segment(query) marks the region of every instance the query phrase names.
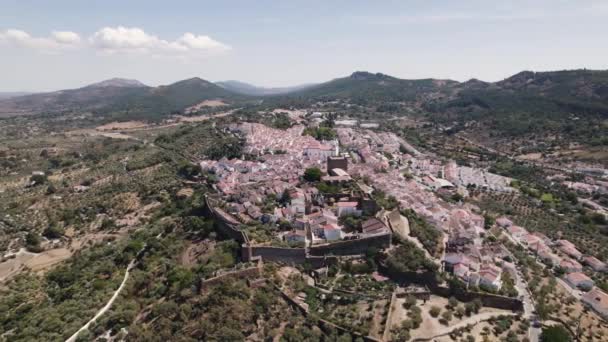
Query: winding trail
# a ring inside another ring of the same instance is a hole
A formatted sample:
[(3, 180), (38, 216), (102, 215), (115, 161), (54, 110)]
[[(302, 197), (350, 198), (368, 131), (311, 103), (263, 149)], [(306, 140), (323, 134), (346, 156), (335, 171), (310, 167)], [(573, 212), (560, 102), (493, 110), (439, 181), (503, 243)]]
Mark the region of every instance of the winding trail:
[(127, 268), (122, 282), (119, 287), (114, 293), (110, 299), (103, 308), (98, 311), (96, 315), (77, 331), (69, 338), (65, 342), (75, 342), (79, 334), (85, 330), (87, 330), (90, 326), (92, 324), (108, 310), (109, 310), (112, 305), (117, 298), (120, 293), (123, 289), (129, 277), (130, 271), (134, 265), (136, 258), (129, 263)]

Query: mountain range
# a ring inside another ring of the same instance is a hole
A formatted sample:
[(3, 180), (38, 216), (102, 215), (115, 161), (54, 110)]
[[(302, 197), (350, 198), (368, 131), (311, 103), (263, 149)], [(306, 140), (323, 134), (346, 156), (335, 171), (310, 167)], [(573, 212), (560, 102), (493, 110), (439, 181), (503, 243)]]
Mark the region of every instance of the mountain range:
[(221, 100), (229, 104), (259, 103), (260, 98), (266, 103), (305, 106), (318, 101), (339, 99), (366, 106), (381, 111), (389, 111), (398, 114), (408, 112), (413, 108), (420, 113), (425, 113), (432, 121), (464, 125), (467, 121), (475, 120), (511, 134), (522, 134), (543, 130), (565, 129), (583, 134), (588, 130), (601, 130), (608, 116), (608, 71), (582, 69), (550, 72), (524, 71), (498, 82), (485, 82), (474, 79), (464, 82), (449, 80), (430, 79), (406, 80), (383, 74), (358, 71), (348, 76), (317, 84), (280, 88), (264, 88), (237, 81), (228, 81), (213, 83), (197, 77), (162, 86), (150, 87), (136, 80), (112, 79), (75, 89), (13, 97), (0, 101), (0, 116), (71, 111), (89, 111), (99, 115), (111, 115), (118, 119), (158, 119), (208, 100)]

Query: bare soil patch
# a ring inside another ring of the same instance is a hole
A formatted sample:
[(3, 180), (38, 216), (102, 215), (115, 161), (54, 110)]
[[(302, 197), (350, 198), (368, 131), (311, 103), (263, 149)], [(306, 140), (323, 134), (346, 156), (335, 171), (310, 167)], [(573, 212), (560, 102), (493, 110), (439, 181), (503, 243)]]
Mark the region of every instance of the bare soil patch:
[(218, 99), (214, 99), (216, 100), (206, 100), (199, 103), (193, 106), (189, 107), (185, 110), (186, 113), (190, 113), (195, 112), (205, 107), (210, 107), (212, 108), (229, 105), (228, 104)]
[(126, 121), (124, 122), (113, 122), (103, 125), (96, 127), (96, 130), (101, 131), (123, 130), (126, 129), (135, 129), (147, 127), (149, 126), (148, 124), (142, 121)]

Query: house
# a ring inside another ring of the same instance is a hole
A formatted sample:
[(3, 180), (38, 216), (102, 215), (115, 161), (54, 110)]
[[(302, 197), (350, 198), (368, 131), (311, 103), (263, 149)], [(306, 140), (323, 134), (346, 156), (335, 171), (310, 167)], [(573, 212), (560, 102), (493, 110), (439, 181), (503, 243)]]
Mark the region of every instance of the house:
[(508, 229), (507, 230), (512, 237), (518, 241), (520, 241), (523, 236), (527, 234), (527, 232), (524, 228), (517, 226), (510, 226), (506, 228)]
[(590, 291), (585, 293), (581, 296), (581, 300), (586, 304), (593, 308), (595, 311), (608, 320), (608, 294), (595, 287)]
[(304, 154), (310, 158), (314, 158), (323, 159), (330, 157), (337, 156), (338, 152), (338, 147), (329, 145), (322, 144), (316, 141), (315, 141), (304, 147)]
[(505, 217), (501, 217), (497, 219), (496, 218), (496, 223), (499, 227), (503, 228), (507, 228), (513, 225), (513, 222), (507, 218)]
[(294, 189), (289, 192), (290, 205), (296, 214), (301, 214), (305, 213), (306, 205), (306, 196), (304, 192), (300, 189)]
[(326, 240), (331, 241), (341, 240), (343, 237), (343, 233), (340, 227), (335, 224), (331, 223), (330, 223), (323, 226), (323, 233)]
[(536, 236), (532, 234), (524, 234), (521, 238), (520, 242), (532, 250), (537, 250), (538, 248), (538, 244), (539, 244), (541, 240)]
[(461, 263), (454, 265), (453, 270), (453, 274), (462, 280), (466, 282), (468, 282), (469, 274), (469, 267)]
[(573, 288), (579, 288), (585, 290), (590, 290), (594, 285), (594, 281), (583, 273), (579, 272), (574, 272), (568, 274), (564, 276), (564, 279), (568, 285), (569, 285)]
[(581, 259), (582, 255), (582, 253), (578, 250), (574, 244), (567, 240), (559, 240), (557, 241), (558, 247), (558, 249), (565, 254), (570, 256), (576, 259)]
[(306, 241), (306, 234), (304, 230), (296, 230), (285, 234), (284, 238), (286, 242), (295, 243), (301, 243), (299, 242), (305, 243)]
[(550, 238), (543, 234), (539, 232), (534, 232), (533, 235), (539, 238), (544, 244), (548, 246), (552, 244), (552, 242)]
[(467, 256), (463, 254), (459, 253), (449, 253), (444, 256), (443, 263), (444, 267), (447, 272), (454, 272), (454, 268), (459, 264), (462, 264), (468, 267), (472, 271), (477, 271), (479, 268), (479, 263), (473, 260)]
[(371, 218), (362, 223), (362, 230), (363, 234), (367, 235), (371, 235), (380, 234), (388, 232), (388, 228), (387, 227), (383, 222), (376, 218)]
[(488, 264), (482, 266), (478, 273), (480, 278), (479, 277), (479, 282), (480, 286), (486, 286), (491, 288), (495, 290), (499, 290), (502, 285), (501, 277), (502, 273), (501, 269), (495, 266)]
[(582, 272), (582, 265), (576, 261), (572, 259), (566, 258), (561, 261), (559, 265), (566, 273), (578, 272)]
[(594, 271), (599, 272), (604, 272), (607, 270), (606, 263), (603, 262), (596, 258), (592, 256), (588, 256), (583, 258), (583, 263), (588, 266), (592, 268)]
[(358, 205), (358, 202), (338, 202), (336, 203), (337, 209), (337, 216), (340, 217), (347, 215), (351, 215), (360, 216), (362, 211), (357, 209)]

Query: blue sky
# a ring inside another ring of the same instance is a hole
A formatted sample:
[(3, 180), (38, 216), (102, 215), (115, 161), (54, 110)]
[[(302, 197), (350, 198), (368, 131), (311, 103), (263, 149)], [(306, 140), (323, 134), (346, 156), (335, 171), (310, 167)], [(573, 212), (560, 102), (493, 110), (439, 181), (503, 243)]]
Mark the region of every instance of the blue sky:
[(356, 70), (381, 72), (403, 78), (449, 78), (462, 81), (472, 78), (493, 81), (502, 79), (522, 70), (551, 70), (580, 68), (607, 69), (608, 59), (608, 1), (572, 1), (550, 0), (498, 2), (494, 1), (232, 1), (165, 1), (1, 0), (0, 8), (0, 91), (42, 91), (76, 87), (113, 77), (135, 78), (150, 85), (166, 84), (182, 79), (197, 76), (213, 81), (235, 79), (265, 86), (283, 86), (322, 81), (347, 75)]

